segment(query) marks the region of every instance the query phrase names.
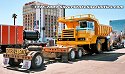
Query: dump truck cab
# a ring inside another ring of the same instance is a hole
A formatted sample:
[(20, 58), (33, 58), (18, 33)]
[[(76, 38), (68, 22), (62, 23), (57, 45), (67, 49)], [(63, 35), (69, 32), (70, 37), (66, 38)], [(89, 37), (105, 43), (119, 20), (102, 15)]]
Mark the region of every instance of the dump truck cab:
[(60, 44), (65, 45), (64, 40), (66, 43), (70, 43), (67, 45), (71, 44), (72, 46), (72, 44), (77, 45), (82, 45), (84, 42), (84, 44), (88, 44), (91, 42), (89, 41), (90, 39), (94, 34), (95, 33), (94, 28), (94, 22), (90, 21), (79, 21), (78, 25), (79, 23), (79, 25), (74, 28), (69, 28), (62, 30), (62, 33), (61, 38), (58, 38), (57, 44)]

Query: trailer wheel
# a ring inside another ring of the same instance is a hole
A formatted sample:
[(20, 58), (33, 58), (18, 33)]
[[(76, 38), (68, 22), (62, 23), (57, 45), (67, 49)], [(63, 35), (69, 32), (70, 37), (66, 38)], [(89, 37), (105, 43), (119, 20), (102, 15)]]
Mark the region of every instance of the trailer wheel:
[(76, 56), (78, 59), (82, 58), (83, 54), (83, 49), (82, 48), (78, 48), (78, 50), (76, 54)]
[(42, 54), (37, 52), (33, 57), (31, 63), (31, 68), (35, 69), (36, 68), (42, 67), (44, 60), (44, 59)]
[(98, 54), (102, 52), (102, 45), (100, 40), (97, 40), (96, 43), (95, 48), (94, 46), (95, 52), (96, 53)]
[(107, 39), (105, 45), (105, 50), (110, 51), (111, 50), (110, 45), (110, 41), (111, 40)]
[(21, 60), (18, 60), (18, 62), (16, 62), (15, 63), (14, 58), (10, 58), (9, 61), (9, 65), (11, 66), (15, 66), (13, 67), (18, 66), (19, 66), (21, 62)]
[(75, 59), (76, 53), (75, 55), (75, 50), (71, 48), (68, 54), (68, 57), (70, 61), (73, 61)]

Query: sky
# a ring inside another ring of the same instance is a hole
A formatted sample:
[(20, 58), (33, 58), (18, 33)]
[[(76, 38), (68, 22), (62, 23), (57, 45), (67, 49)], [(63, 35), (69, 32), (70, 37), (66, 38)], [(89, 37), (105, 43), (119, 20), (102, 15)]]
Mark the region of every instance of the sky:
[[(32, 1), (37, 1), (48, 4), (53, 5), (59, 4), (66, 5), (123, 5), (125, 6), (125, 2), (125, 0), (1, 0), (0, 5), (0, 24), (14, 25), (13, 24), (12, 14), (15, 13), (17, 14), (16, 24), (19, 25), (23, 25), (23, 19), (22, 15), (23, 7), (24, 4)], [(110, 20), (112, 20), (125, 19), (125, 7), (123, 8), (124, 9), (66, 9), (66, 16), (69, 16), (83, 14), (91, 14), (95, 15), (95, 16), (99, 21), (101, 24), (105, 24), (108, 25)]]

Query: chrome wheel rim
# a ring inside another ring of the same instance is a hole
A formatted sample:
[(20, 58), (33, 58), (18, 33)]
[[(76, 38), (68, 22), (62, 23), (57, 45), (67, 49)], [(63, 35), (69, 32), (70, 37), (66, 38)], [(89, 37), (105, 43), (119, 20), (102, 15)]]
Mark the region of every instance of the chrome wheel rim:
[(42, 58), (39, 54), (35, 59), (35, 64), (38, 66), (40, 66), (42, 62)]
[(71, 51), (71, 58), (74, 59), (75, 57), (75, 51)]
[(79, 57), (82, 57), (82, 50), (79, 50), (78, 53)]

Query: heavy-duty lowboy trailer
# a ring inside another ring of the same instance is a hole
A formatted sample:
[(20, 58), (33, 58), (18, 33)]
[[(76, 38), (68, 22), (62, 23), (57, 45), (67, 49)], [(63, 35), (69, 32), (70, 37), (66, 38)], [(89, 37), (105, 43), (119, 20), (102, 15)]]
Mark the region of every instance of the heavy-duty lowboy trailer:
[(49, 58), (56, 58), (61, 57), (62, 59), (62, 61), (74, 60), (75, 58), (79, 58), (79, 60), (82, 56), (83, 55), (89, 53), (99, 53), (103, 50), (110, 50), (110, 41), (107, 37), (110, 33), (112, 31), (112, 27), (107, 25), (101, 25), (98, 21), (94, 16), (94, 15), (89, 14), (85, 14), (85, 15), (74, 16), (68, 17), (62, 17), (58, 19), (58, 23), (59, 22), (63, 23), (67, 25), (67, 28), (63, 30), (62, 31), (61, 37), (58, 38), (58, 35), (57, 38), (57, 46), (44, 47), (36, 46), (29, 46), (29, 47), (24, 49), (20, 48), (7, 48), (6, 51), (3, 56), (4, 56), (4, 63), (5, 65), (9, 63), (11, 65), (13, 65), (18, 66), (22, 61), (23, 63), (22, 68), (27, 68), (25, 69), (34, 68), (38, 68), (42, 66), (43, 65), (44, 57)]

